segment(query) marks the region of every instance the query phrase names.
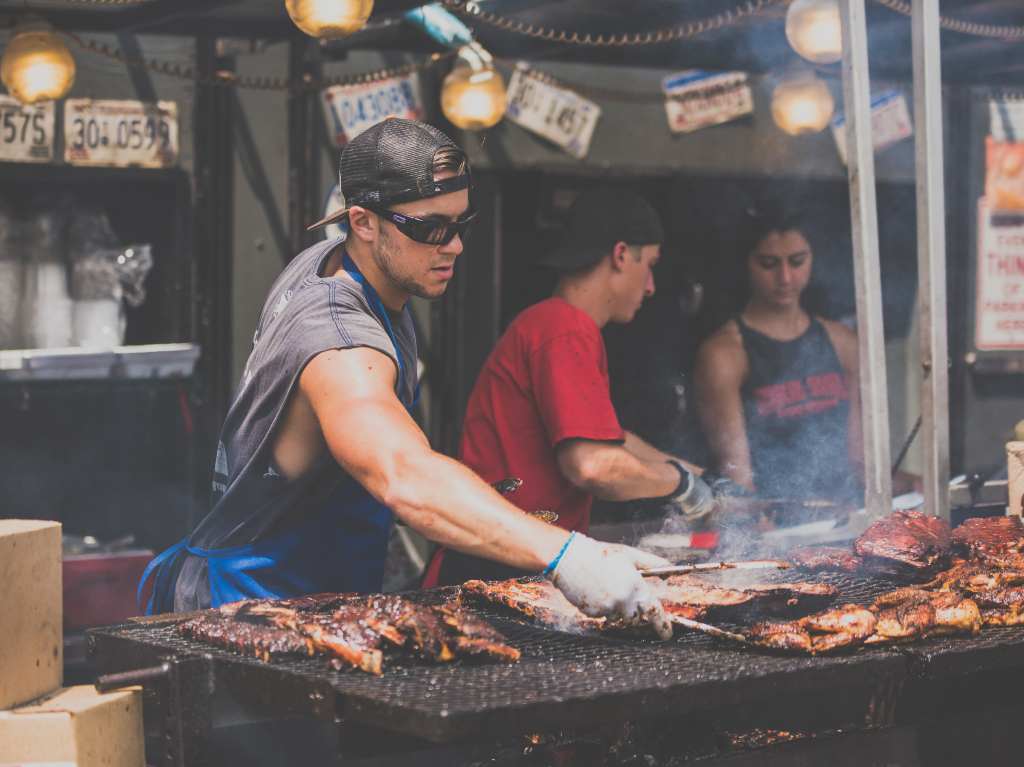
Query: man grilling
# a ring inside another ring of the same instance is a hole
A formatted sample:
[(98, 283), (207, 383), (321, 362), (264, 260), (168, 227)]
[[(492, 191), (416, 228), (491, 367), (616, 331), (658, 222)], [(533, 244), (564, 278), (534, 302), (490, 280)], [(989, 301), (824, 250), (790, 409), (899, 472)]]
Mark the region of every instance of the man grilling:
[[(553, 296), (523, 311), (512, 322), (484, 364), (469, 399), (460, 448), (461, 459), (489, 482), (516, 476), (523, 484), (511, 497), (517, 505), (566, 530), (587, 532), (593, 497), (609, 500), (660, 499), (693, 521), (712, 514), (718, 504), (708, 485), (698, 475), (701, 470), (661, 451), (621, 427), (611, 401), (605, 348), (600, 330), (608, 323), (630, 323), (644, 300), (655, 292), (653, 268), (660, 258), (663, 229), (657, 213), (642, 197), (628, 192), (599, 188), (582, 193), (571, 208), (565, 244), (540, 263), (558, 271), (559, 279)], [(434, 555), (423, 585), (459, 583), (470, 578), (498, 578), (521, 574), (515, 569), (443, 549)]]
[(662, 637), (672, 633), (663, 609), (641, 578), (637, 567), (662, 565), (664, 560), (627, 547), (608, 546), (544, 523), (521, 512), (466, 467), (434, 451), (409, 414), (417, 396), (416, 343), (408, 301), (411, 296), (438, 298), (445, 292), (475, 213), (470, 205), (470, 173), (464, 153), (443, 132), (419, 122), (389, 118), (356, 137), (343, 149), (339, 180), (348, 207), (313, 226), (347, 220), (348, 237), (321, 242), (298, 255), (276, 281), (265, 304), (241, 383), (223, 428), (214, 472), (213, 509), (191, 534), (150, 563), (139, 590), (153, 582), (147, 613), (194, 610), (247, 598), (276, 598), (323, 591), (373, 592), (381, 589), (388, 536), (393, 514), (430, 539), (459, 551), (550, 577), (567, 597), (587, 613), (652, 623)]

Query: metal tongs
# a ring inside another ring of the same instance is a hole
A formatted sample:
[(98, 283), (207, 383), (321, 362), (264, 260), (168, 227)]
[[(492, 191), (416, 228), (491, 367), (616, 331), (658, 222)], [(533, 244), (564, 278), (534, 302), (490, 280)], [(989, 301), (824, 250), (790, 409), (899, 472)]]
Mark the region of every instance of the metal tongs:
[(718, 638), (726, 639), (731, 641), (748, 644), (749, 640), (741, 634), (727, 631), (712, 625), (681, 616), (669, 613), (669, 619), (674, 624)]
[(652, 576), (664, 576), (712, 571), (731, 570), (738, 570), (787, 569), (792, 566), (790, 562), (783, 560), (747, 560), (749, 561), (727, 562), (723, 561), (706, 563), (674, 565), (647, 569), (641, 571), (643, 575)]

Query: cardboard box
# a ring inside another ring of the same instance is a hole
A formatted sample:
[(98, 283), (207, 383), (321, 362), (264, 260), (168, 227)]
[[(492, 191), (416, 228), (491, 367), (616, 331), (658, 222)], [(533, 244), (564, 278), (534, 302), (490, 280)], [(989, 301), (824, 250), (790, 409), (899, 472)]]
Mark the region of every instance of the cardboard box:
[(57, 522), (33, 520), (0, 520), (0, 709), (8, 709), (39, 697), (61, 687), (63, 676), (61, 545), (61, 526)]
[(44, 763), (90, 767), (144, 767), (144, 750), (141, 689), (133, 688), (100, 694), (90, 684), (62, 689), (31, 705), (0, 713), (0, 765)]

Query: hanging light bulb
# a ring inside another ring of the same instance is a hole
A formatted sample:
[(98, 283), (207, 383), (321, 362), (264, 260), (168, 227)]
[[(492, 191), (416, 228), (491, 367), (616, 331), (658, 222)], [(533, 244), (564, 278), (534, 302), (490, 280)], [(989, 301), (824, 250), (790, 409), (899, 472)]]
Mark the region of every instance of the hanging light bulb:
[(838, 62), (842, 56), (842, 48), (841, 21), (838, 0), (793, 0), (787, 8), (785, 26), (785, 34), (791, 46), (801, 57), (814, 63), (822, 64)]
[(62, 98), (69, 92), (74, 82), (76, 71), (75, 62), (67, 47), (51, 26), (41, 19), (29, 17), (17, 25), (0, 61), (0, 78), (11, 96), (25, 104)]
[(364, 27), (373, 10), (374, 0), (286, 0), (285, 4), (288, 15), (298, 28), (311, 37), (328, 39), (348, 36)]
[(459, 49), (455, 66), (443, 81), (441, 96), (442, 111), (452, 124), (463, 130), (480, 130), (492, 127), (503, 118), (507, 105), (507, 99), (504, 80), (499, 72), (494, 69), (492, 56), (478, 43), (474, 42)]
[(773, 118), (777, 125), (788, 134), (797, 135), (821, 131), (828, 125), (834, 110), (834, 100), (826, 84), (812, 73), (808, 72), (790, 76), (777, 85), (773, 91), (771, 107)]

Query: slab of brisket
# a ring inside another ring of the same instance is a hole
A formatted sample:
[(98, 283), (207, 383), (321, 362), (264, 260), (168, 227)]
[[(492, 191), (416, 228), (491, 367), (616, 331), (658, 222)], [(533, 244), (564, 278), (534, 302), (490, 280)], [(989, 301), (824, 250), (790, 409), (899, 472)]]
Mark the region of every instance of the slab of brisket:
[(922, 579), (930, 576), (948, 563), (951, 549), (951, 532), (948, 523), (939, 518), (916, 511), (895, 511), (871, 525), (854, 543), (854, 552), (863, 559), (866, 567), (881, 573), (914, 579)]
[(809, 546), (796, 548), (789, 552), (789, 559), (797, 567), (811, 571), (822, 571), (857, 572), (863, 565), (862, 561), (850, 548)]

